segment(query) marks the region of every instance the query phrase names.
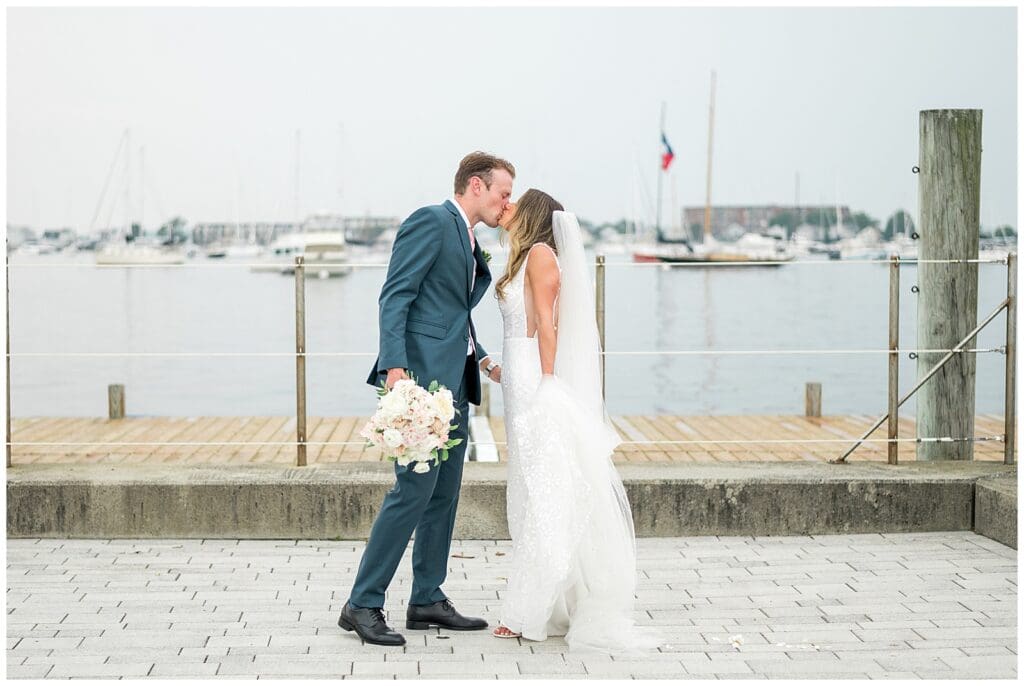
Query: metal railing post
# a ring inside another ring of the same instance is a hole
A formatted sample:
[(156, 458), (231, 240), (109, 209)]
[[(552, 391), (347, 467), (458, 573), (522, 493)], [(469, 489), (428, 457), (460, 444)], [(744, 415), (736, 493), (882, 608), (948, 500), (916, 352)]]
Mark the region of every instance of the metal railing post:
[(602, 390), (602, 397), (606, 399), (606, 380), (605, 365), (606, 357), (603, 353), (605, 349), (605, 255), (596, 255), (596, 281), (595, 298), (596, 316), (600, 347), (602, 352), (600, 363)]
[(491, 417), (490, 389), (489, 382), (483, 382), (481, 389), (481, 400), (480, 404), (474, 413), (476, 416)]
[(892, 465), (898, 464), (898, 442), (893, 439), (898, 439), (898, 414), (899, 400), (898, 391), (899, 369), (899, 301), (900, 263), (898, 254), (890, 258), (889, 283), (889, 343), (888, 378), (888, 463)]
[(12, 467), (12, 444), (11, 433), (12, 429), (11, 410), (11, 397), (10, 392), (11, 386), (10, 363), (10, 319), (9, 270), (9, 253), (5, 251), (5, 293), (6, 337), (5, 350), (6, 372), (6, 467)]
[(1005, 424), (1004, 464), (1011, 464), (1015, 463), (1015, 422), (1016, 416), (1015, 393), (1016, 365), (1016, 328), (1017, 254), (1011, 251), (1007, 257), (1007, 286), (1006, 355), (1004, 420)]
[(307, 462), (306, 447), (306, 422), (305, 325), (304, 278), (304, 255), (295, 256), (296, 355), (297, 424), (296, 428), (297, 466), (306, 466)]

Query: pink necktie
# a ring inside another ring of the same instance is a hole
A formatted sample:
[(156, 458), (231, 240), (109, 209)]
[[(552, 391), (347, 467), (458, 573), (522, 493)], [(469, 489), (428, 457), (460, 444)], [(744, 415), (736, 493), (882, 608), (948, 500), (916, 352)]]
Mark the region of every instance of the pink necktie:
[[(472, 228), (468, 226), (468, 230), (471, 247), (471, 252), (475, 250), (475, 240)], [(468, 354), (473, 354), (475, 351), (475, 345), (471, 334), (469, 337), (469, 347)], [(475, 286), (475, 263), (473, 266), (472, 282)]]

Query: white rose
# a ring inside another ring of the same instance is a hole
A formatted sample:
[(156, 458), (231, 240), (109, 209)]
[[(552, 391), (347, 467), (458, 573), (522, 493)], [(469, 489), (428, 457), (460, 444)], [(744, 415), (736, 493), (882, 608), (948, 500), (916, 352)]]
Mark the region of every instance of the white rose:
[(453, 401), (450, 391), (445, 390), (441, 390), (432, 395), (437, 409), (437, 416), (446, 422), (450, 422), (455, 415)]
[(403, 443), (403, 437), (400, 431), (393, 429), (386, 429), (383, 433), (383, 438), (385, 445), (390, 448), (396, 448)]
[(391, 391), (382, 398), (380, 402), (380, 409), (388, 418), (402, 416), (405, 412), (407, 407), (405, 399), (398, 393)]
[(426, 462), (419, 461), (414, 464), (413, 471), (416, 473), (426, 473), (430, 471), (430, 465)]

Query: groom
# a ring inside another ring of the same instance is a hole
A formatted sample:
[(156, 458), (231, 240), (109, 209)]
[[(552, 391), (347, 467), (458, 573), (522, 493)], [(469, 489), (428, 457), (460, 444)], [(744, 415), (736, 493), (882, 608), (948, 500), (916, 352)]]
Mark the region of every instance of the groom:
[(440, 587), (445, 580), (468, 437), (468, 402), (479, 405), (482, 392), (478, 368), (493, 380), (500, 379), (500, 367), (489, 362), (487, 353), (477, 339), (470, 313), (491, 283), (490, 271), (472, 232), (478, 221), (495, 228), (509, 201), (515, 172), (511, 163), (483, 152), (474, 152), (462, 159), (455, 177), (453, 200), (417, 210), (403, 222), (394, 242), (388, 272), (379, 299), (379, 356), (366, 382), (377, 386), (385, 377), (388, 389), (411, 372), (419, 385), (428, 386), (434, 379), (451, 390), (458, 412), (452, 437), (463, 441), (449, 451), (449, 458), (422, 475), (395, 463), (396, 484), (386, 495), (363, 554), (349, 600), (344, 604), (338, 623), (344, 630), (356, 632), (365, 642), (380, 645), (405, 645), (404, 637), (386, 625), (383, 610), (385, 594), (414, 530), (413, 581), (407, 612), (406, 629), (425, 629), (434, 626), (455, 630), (486, 629), (486, 620), (466, 617), (457, 612)]

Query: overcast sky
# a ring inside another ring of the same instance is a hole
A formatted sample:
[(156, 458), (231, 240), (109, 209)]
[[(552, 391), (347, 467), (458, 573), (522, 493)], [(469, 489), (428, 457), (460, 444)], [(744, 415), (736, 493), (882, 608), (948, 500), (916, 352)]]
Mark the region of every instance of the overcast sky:
[[(793, 203), (798, 172), (801, 204), (834, 203), (838, 201), (882, 219), (899, 206), (917, 213), (917, 184), (910, 170), (917, 161), (919, 110), (937, 108), (983, 108), (982, 224), (1017, 224), (1016, 8), (726, 8), (523, 8), (502, 9), (449, 8), (339, 9), (7, 9), (8, 222), (39, 227), (64, 225), (88, 231), (124, 128), (131, 128), (131, 204), (149, 229), (176, 213), (193, 222), (295, 218), (295, 131), (300, 130), (299, 210), (408, 215), (414, 208), (447, 198), (458, 159), (472, 149), (485, 149), (510, 159), (518, 169), (514, 195), (534, 186), (549, 192), (582, 217), (600, 221), (652, 216), (658, 169), (660, 102), (667, 103), (666, 133), (677, 155), (664, 189), (664, 223), (673, 207), (704, 203), (710, 71), (718, 70), (714, 147), (713, 204)], [(116, 168), (95, 227), (124, 222), (124, 173)], [(141, 147), (145, 146), (145, 197), (139, 196)]]

